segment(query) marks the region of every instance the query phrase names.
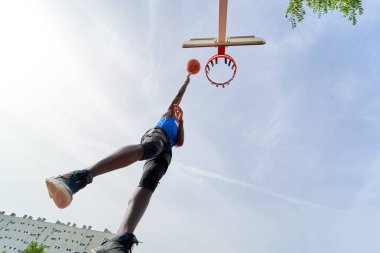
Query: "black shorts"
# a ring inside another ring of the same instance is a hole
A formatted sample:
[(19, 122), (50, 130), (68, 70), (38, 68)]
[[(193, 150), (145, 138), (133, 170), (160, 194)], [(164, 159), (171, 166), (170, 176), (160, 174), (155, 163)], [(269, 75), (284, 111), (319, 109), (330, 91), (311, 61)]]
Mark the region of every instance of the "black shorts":
[(168, 142), (168, 139), (165, 132), (160, 129), (155, 128), (151, 129), (145, 133), (141, 140), (141, 144), (144, 150), (144, 155), (143, 160), (146, 160), (144, 167), (142, 176), (139, 185), (141, 187), (147, 188), (154, 192), (159, 182), (166, 172), (169, 165), (171, 161), (172, 155), (172, 150)]

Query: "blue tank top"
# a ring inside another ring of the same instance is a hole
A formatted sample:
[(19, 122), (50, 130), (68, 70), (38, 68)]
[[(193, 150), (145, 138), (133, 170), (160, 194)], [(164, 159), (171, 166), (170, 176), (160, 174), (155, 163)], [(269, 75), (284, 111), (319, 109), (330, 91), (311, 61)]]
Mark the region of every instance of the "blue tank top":
[(164, 117), (160, 119), (156, 126), (157, 127), (163, 129), (166, 133), (168, 135), (171, 147), (173, 147), (177, 142), (178, 126), (177, 119), (174, 117)]

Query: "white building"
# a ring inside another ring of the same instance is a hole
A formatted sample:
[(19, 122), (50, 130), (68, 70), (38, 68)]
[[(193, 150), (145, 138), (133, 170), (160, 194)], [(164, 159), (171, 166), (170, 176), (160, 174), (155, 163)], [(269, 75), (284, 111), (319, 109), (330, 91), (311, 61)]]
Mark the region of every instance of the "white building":
[(65, 224), (58, 221), (55, 223), (51, 223), (47, 222), (43, 219), (39, 218), (35, 220), (30, 216), (17, 217), (14, 213), (5, 216), (5, 212), (0, 212), (0, 253), (4, 250), (8, 253), (15, 253), (22, 252), (30, 243), (34, 241), (41, 245), (44, 245), (46, 253), (64, 253), (68, 252), (75, 253), (87, 253), (93, 248), (101, 244), (105, 239), (109, 239), (116, 236), (106, 229), (103, 232), (91, 230), (91, 226), (87, 227), (77, 228), (75, 224)]

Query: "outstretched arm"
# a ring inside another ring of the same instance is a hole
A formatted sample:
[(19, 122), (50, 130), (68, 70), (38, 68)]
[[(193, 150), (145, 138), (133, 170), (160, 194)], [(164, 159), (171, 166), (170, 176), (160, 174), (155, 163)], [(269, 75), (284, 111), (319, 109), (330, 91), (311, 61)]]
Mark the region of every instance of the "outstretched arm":
[(171, 116), (171, 117), (175, 116), (174, 104), (175, 105), (179, 105), (185, 92), (188, 85), (190, 81), (190, 73), (187, 77), (186, 81), (184, 83), (181, 87), (176, 96), (171, 103), (167, 111), (163, 116)]

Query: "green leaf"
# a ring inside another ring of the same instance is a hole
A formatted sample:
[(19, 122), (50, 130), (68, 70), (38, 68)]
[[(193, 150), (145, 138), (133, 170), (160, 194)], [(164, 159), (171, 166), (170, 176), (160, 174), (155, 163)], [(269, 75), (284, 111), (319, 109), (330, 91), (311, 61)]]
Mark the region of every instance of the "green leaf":
[(31, 242), (28, 246), (23, 252), (24, 253), (46, 253), (44, 249), (44, 246), (42, 245), (40, 245), (36, 242)]
[(286, 18), (290, 21), (293, 28), (294, 28), (303, 20), (306, 13), (305, 8), (306, 6), (313, 11), (313, 13), (317, 14), (319, 18), (323, 15), (337, 10), (342, 13), (344, 17), (348, 19), (355, 26), (357, 22), (357, 16), (364, 14), (364, 9), (362, 5), (362, 0), (289, 0), (289, 4), (285, 14)]

